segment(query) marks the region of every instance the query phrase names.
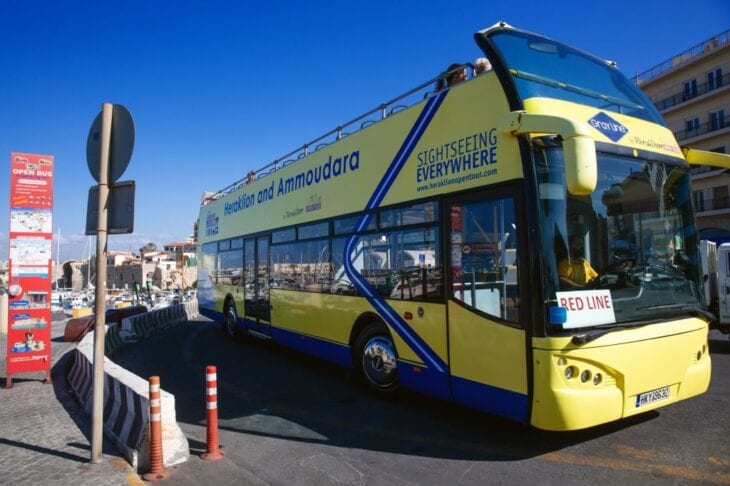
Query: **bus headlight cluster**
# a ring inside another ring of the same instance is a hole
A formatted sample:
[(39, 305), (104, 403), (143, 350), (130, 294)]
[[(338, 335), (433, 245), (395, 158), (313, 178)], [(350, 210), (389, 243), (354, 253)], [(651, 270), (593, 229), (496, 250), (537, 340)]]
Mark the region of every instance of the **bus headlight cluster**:
[(570, 380), (575, 378), (579, 378), (581, 383), (585, 383), (592, 382), (594, 386), (602, 383), (604, 378), (603, 373), (586, 368), (581, 370), (575, 364), (568, 365), (567, 359), (562, 357), (557, 360), (557, 365), (561, 367), (565, 366), (563, 371), (565, 379)]

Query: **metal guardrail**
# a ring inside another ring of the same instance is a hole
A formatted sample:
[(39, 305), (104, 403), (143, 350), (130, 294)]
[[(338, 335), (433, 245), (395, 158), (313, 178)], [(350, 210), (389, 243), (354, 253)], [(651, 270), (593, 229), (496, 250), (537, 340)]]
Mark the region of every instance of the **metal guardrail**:
[[(405, 109), (415, 103), (435, 94), (436, 90), (427, 88), (434, 88), (440, 80), (446, 85), (446, 79), (453, 73), (465, 68), (471, 69), (472, 77), (475, 76), (474, 65), (470, 63), (465, 63), (450, 71), (446, 71), (431, 79), (386, 102), (347, 122), (339, 125), (334, 129), (306, 143), (259, 169), (248, 173), (245, 177), (214, 193), (205, 195), (201, 205), (204, 206), (234, 191), (243, 186), (268, 175), (320, 149), (349, 135), (345, 130), (349, 128), (355, 131), (363, 129)], [(425, 93), (410, 104), (403, 104), (404, 100), (420, 92)], [(379, 116), (377, 120), (367, 119), (375, 114)]]
[(729, 29), (676, 55), (671, 58), (635, 76), (635, 85), (640, 85), (667, 72), (680, 65), (698, 56), (710, 51), (724, 46), (730, 42), (730, 29)]

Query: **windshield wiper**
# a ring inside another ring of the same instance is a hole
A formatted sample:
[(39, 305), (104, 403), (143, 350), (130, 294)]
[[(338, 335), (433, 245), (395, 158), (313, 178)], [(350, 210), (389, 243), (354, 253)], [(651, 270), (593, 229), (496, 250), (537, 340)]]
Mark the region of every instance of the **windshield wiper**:
[(691, 314), (703, 317), (707, 319), (712, 323), (716, 318), (713, 314), (705, 310), (700, 308), (695, 305), (677, 303), (679, 304), (664, 304), (649, 306), (641, 307), (636, 310), (640, 310), (672, 309), (687, 311)]
[(640, 327), (643, 327), (649, 323), (643, 323), (611, 327), (609, 328), (601, 328), (590, 331), (583, 334), (577, 334), (573, 336), (571, 340), (573, 344), (580, 345), (585, 344), (614, 331), (623, 330)]
[[(622, 330), (633, 328), (642, 327), (649, 324), (648, 322), (637, 323), (637, 324), (595, 329), (582, 334), (574, 335), (571, 340), (573, 344), (580, 345), (585, 344), (613, 331)], [(712, 322), (716, 319), (713, 314), (696, 306), (688, 304), (663, 304), (658, 305), (642, 307), (636, 310), (659, 309), (675, 309), (685, 311), (692, 315), (702, 317)]]

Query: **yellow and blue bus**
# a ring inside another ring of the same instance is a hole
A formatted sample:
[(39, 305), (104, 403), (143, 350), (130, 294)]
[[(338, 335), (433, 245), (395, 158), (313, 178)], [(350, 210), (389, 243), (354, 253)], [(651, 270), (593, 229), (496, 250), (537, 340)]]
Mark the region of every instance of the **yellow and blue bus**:
[(220, 322), (231, 336), (252, 334), (356, 370), (373, 391), (387, 395), (402, 387), (549, 430), (575, 430), (617, 420), (703, 393), (709, 385), (708, 319), (703, 298), (689, 172), (689, 164), (707, 160), (729, 166), (720, 155), (681, 149), (650, 101), (613, 64), (546, 37), (516, 29), (503, 22), (475, 34), (475, 41), (491, 62), (493, 69), (431, 92), (432, 80), (323, 136), (203, 200), (200, 211), (198, 299), (201, 313)]

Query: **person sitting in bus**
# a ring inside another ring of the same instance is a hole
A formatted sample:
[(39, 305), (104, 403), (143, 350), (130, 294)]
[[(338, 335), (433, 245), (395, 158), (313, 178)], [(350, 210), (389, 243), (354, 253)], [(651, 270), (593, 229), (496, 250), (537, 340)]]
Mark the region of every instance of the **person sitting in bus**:
[(466, 68), (462, 64), (456, 63), (452, 63), (447, 69), (443, 76), (438, 79), (436, 86), (436, 92), (443, 90), (446, 87), (450, 87), (458, 83), (466, 80), (467, 76)]
[(491, 70), (492, 68), (491, 64), (487, 58), (482, 57), (475, 60), (474, 65), (474, 75), (476, 76), (482, 74), (487, 71)]
[(597, 272), (584, 257), (584, 249), (583, 238), (576, 236), (569, 237), (569, 256), (560, 261), (558, 267), (558, 271), (561, 287), (578, 289), (586, 287), (600, 275)]

